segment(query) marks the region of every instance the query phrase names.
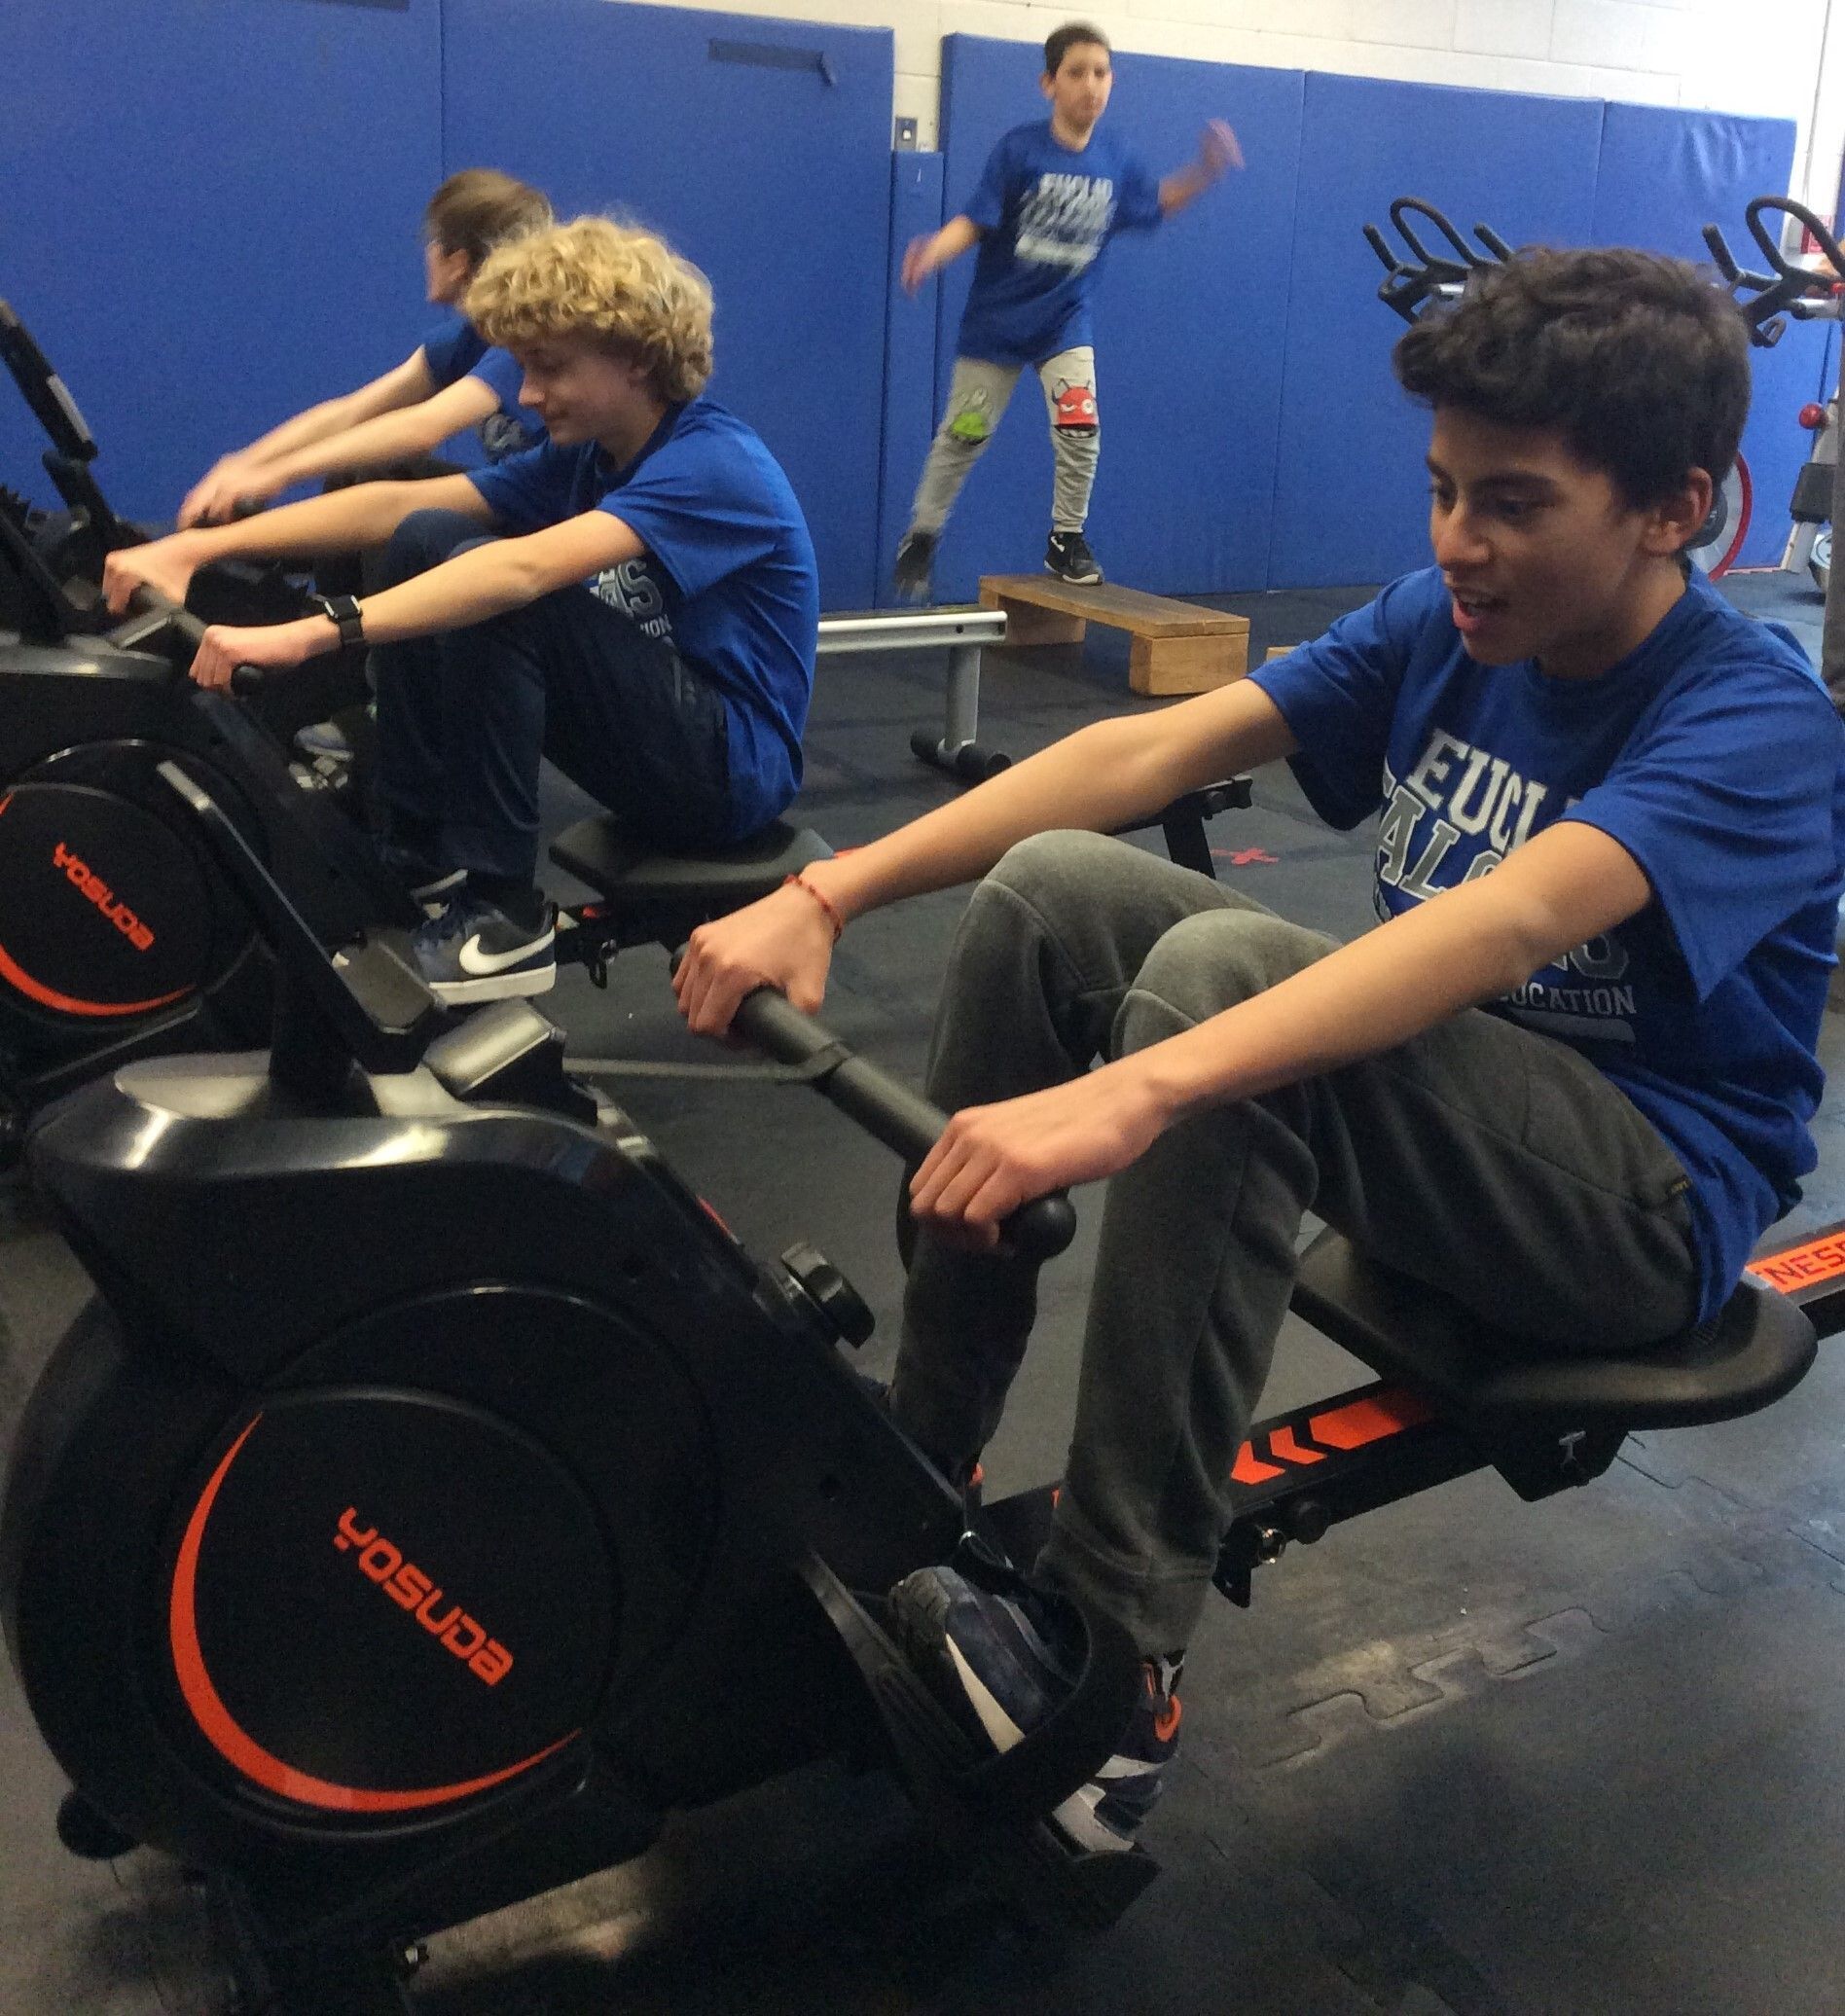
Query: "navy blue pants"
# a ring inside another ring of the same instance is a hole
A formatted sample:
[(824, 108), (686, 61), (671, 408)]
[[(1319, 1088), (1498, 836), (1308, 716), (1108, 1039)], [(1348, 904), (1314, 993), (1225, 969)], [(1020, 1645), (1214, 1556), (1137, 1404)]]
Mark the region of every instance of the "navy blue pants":
[[(726, 717), (720, 697), (693, 666), (583, 586), (572, 585), (469, 628), (375, 647), (372, 666), (378, 694), (378, 796), (382, 840), (438, 866), (500, 878), (533, 876), (539, 845), (538, 780), (541, 755), (646, 839), (670, 847), (721, 844), (732, 832)], [(428, 509), (404, 519), (384, 551), (385, 586), (400, 583), (492, 536), (462, 514)]]

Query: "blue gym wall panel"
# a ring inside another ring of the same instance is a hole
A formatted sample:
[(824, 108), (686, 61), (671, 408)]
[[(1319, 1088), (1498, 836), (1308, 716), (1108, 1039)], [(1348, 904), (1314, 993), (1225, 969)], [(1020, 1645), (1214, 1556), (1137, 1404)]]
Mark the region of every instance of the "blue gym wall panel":
[[(1248, 163), (1153, 234), (1125, 234), (1110, 246), (1098, 287), (1095, 316), (1102, 453), (1089, 535), (1111, 581), (1157, 592), (1197, 593), (1263, 582), (1284, 343), (1279, 302), (1291, 242), (1303, 77), (1297, 72), (1119, 54), (1107, 122), (1160, 176), (1193, 159), (1204, 122), (1222, 116), (1238, 129)], [(934, 579), (938, 597), (970, 597), (981, 573), (1039, 569), (1050, 517), (1051, 458), (1042, 391), (1028, 370), (996, 439), (970, 479), (945, 535)], [(1038, 88), (1042, 53), (1034, 46), (954, 34), (943, 41), (944, 215), (953, 216), (971, 194), (993, 145), (1012, 126), (1048, 115)], [(937, 412), (945, 395), (973, 262), (969, 253), (937, 278)]]
[(790, 476), (815, 539), (825, 607), (869, 606), (877, 522), (888, 227), (892, 39), (889, 32), (590, 0), (445, 0), (443, 154), (448, 170), (482, 162), (503, 167), (546, 189), (560, 213), (616, 209), (659, 230), (711, 278), (716, 303), (714, 396), (756, 427)]
[[(1711, 257), (1700, 234), (1707, 223), (1718, 223), (1742, 266), (1762, 270), (1765, 260), (1744, 228), (1744, 207), (1754, 196), (1786, 192), (1791, 180), (1796, 129), (1791, 121), (1610, 103), (1603, 132), (1593, 228), (1594, 243), (1634, 245), (1704, 263)], [(1826, 324), (1790, 322), (1782, 341), (1771, 349), (1752, 349), (1755, 393), (1743, 446), (1754, 487), (1754, 508), (1740, 561), (1747, 565), (1778, 562), (1791, 526), (1788, 506), (1798, 468), (1808, 456), (1812, 437), (1798, 427), (1797, 411), (1814, 396), (1827, 350)]]
[(907, 523), (910, 503), (932, 432), (936, 359), (935, 318), (902, 293), (900, 275), (904, 250), (914, 237), (939, 230), (943, 220), (943, 158), (939, 153), (898, 152), (891, 156), (890, 238), (887, 280), (883, 424), (880, 450), (880, 500), (873, 605), (887, 608), (899, 602), (889, 578), (889, 560)]
[[(165, 518), (211, 459), (292, 413), (403, 361), (429, 319), (421, 304), (420, 211), (439, 178), (439, 0), (407, 0), (390, 8), (333, 0), (5, 0), (0, 46), (0, 288), (67, 382), (101, 445), (97, 477), (117, 509), (143, 518)], [(0, 379), (0, 480), (44, 497), (43, 438), (7, 380)]]
[(1602, 102), (1413, 85), (1314, 73), (1308, 76), (1286, 328), (1286, 370), (1268, 582), (1275, 588), (1381, 582), (1427, 562), (1427, 418), (1395, 386), (1389, 356), (1404, 325), (1376, 299), (1383, 270), (1361, 236), (1365, 222), (1387, 225), (1390, 201), (1409, 194), (1433, 201), (1464, 229), (1483, 220), (1513, 242), (1584, 243), (1592, 224)]

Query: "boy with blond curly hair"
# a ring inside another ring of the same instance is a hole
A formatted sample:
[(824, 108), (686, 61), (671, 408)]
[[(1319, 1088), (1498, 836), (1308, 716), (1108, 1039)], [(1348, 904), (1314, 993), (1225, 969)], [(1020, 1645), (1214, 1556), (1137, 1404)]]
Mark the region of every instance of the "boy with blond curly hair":
[(779, 813), (797, 792), (817, 630), (817, 574), (809, 531), (786, 477), (752, 429), (702, 394), (712, 368), (711, 293), (704, 275), (652, 234), (591, 216), (502, 245), (486, 260), (465, 303), (485, 341), (512, 351), (549, 441), (493, 468), (426, 483), (370, 483), (222, 527), (194, 529), (112, 556), (104, 589), (118, 610), (143, 581), (179, 599), (198, 565), (233, 556), (295, 559), (384, 544), (387, 587), (364, 598), (327, 597), (319, 614), (273, 627), (207, 630), (192, 670), (201, 685), (224, 686), (235, 666), (288, 666), (347, 642), (371, 645), (378, 687), (380, 842), (387, 858), (419, 896), (448, 900), (413, 941), (417, 967), (439, 997), (463, 1003), (542, 991), (555, 981), (554, 912), (535, 888), (541, 754), (652, 843), (692, 847), (742, 839)]

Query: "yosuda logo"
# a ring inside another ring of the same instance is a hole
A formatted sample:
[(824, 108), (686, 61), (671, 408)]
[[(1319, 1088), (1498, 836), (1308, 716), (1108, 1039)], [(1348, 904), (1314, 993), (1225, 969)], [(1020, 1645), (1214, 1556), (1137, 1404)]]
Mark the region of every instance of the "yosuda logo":
[(146, 952), (155, 943), (155, 934), (127, 905), (116, 897), (108, 884), (93, 873), (85, 861), (60, 841), (54, 844), (54, 866), (63, 872), (72, 884), (96, 906), (100, 914), (118, 929), (137, 951)]
[(339, 1551), (357, 1550), (357, 1564), (362, 1573), (421, 1625), (441, 1645), (488, 1686), (496, 1684), (513, 1668), (513, 1655), (455, 1602), (442, 1609), (444, 1593), (422, 1569), (405, 1560), (402, 1551), (373, 1529), (360, 1528), (355, 1509), (348, 1507), (340, 1519), (334, 1544)]

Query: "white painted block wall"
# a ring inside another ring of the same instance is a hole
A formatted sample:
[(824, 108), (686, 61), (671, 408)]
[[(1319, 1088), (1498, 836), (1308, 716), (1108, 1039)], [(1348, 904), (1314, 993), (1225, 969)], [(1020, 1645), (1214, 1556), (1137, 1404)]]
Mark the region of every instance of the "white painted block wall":
[(723, 0), (723, 11), (888, 28), (895, 34), (895, 115), (916, 118), (922, 148), (937, 144), (940, 38), (956, 32), (1038, 43), (1055, 27), (1072, 18), (1094, 18), (1119, 50), (1221, 61), (1783, 117), (1798, 122), (1793, 188), (1825, 215), (1833, 209), (1845, 138), (1845, 0), (1108, 0), (1092, 13), (1036, 0)]

